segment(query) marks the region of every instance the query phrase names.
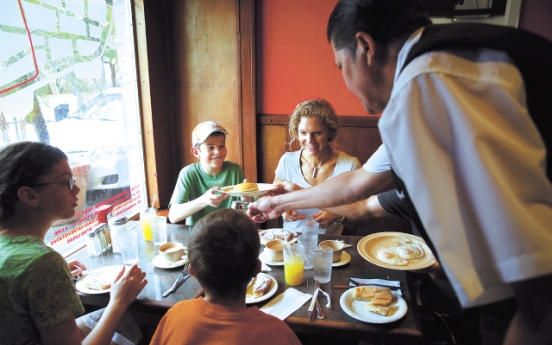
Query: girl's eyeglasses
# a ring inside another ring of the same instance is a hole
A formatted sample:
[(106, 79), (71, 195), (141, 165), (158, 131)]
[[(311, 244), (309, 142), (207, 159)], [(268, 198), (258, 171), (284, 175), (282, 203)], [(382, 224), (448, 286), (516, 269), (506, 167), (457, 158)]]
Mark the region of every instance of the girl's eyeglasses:
[(67, 184), (69, 187), (71, 191), (72, 191), (76, 183), (76, 179), (74, 178), (69, 178), (71, 179), (56, 182), (52, 182), (36, 184), (29, 186), (31, 187), (35, 187), (53, 184)]

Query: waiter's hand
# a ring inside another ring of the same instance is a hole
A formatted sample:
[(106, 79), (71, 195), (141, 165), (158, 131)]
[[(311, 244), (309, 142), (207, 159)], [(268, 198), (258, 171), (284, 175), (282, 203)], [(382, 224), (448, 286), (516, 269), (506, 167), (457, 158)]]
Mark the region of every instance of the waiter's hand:
[(274, 200), (278, 197), (262, 197), (257, 201), (250, 204), (247, 211), (248, 216), (255, 222), (260, 223), (264, 222), (270, 219), (274, 219), (280, 216), (282, 213), (276, 210), (278, 203)]

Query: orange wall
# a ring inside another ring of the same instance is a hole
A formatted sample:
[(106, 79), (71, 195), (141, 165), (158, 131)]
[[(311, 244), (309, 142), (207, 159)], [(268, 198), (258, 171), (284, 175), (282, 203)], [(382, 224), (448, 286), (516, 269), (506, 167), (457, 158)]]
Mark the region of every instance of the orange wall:
[(337, 0), (258, 0), (256, 4), (257, 52), (257, 112), (261, 114), (290, 114), (298, 102), (313, 98), (324, 98), (330, 102), (338, 115), (366, 115), (367, 113), (354, 95), (347, 90), (339, 70), (335, 67), (333, 52), (326, 38), (327, 22)]

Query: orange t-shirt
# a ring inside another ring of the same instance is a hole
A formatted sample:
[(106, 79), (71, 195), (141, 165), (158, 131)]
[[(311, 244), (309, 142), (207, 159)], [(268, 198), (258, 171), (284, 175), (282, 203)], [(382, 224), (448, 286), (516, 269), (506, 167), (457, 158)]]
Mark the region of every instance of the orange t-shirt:
[(182, 301), (170, 308), (160, 322), (150, 344), (154, 345), (159, 344), (211, 344), (230, 345), (257, 344), (270, 345), (301, 344), (298, 338), (286, 323), (273, 316), (266, 314), (255, 307), (240, 309), (225, 307), (209, 303), (201, 297), (196, 299)]

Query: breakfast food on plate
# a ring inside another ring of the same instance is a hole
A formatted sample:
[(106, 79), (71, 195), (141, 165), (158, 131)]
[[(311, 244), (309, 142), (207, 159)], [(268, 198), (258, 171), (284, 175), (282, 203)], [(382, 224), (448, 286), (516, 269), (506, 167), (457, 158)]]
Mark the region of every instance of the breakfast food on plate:
[(396, 251), (393, 247), (382, 247), (377, 251), (376, 256), (378, 260), (387, 264), (401, 266), (408, 265), (408, 261), (400, 257)]
[(293, 232), (288, 230), (280, 229), (273, 229), (275, 230), (270, 230), (262, 231), (260, 234), (261, 239), (267, 242), (273, 240), (286, 240), (284, 241), (290, 242), (294, 238), (296, 234)]
[(411, 239), (404, 237), (399, 242), (395, 242), (390, 246), (381, 247), (376, 253), (377, 259), (385, 263), (392, 265), (400, 266), (404, 266), (409, 264), (409, 260), (423, 258), (426, 254), (421, 243), (413, 241)]
[(368, 308), (369, 311), (383, 316), (387, 316), (389, 312), (390, 308), (387, 307), (377, 306), (370, 305)]
[(411, 240), (407, 238), (403, 238), (400, 242), (394, 244), (396, 252), (401, 258), (406, 259), (410, 259), (421, 258), (425, 256), (425, 253), (421, 243), (415, 243)]
[(95, 290), (106, 290), (110, 288), (111, 286), (111, 282), (113, 278), (112, 274), (103, 273), (105, 274), (93, 274), (85, 277), (85, 281), (84, 284), (88, 289)]
[(243, 183), (241, 183), (234, 186), (234, 190), (238, 192), (250, 192), (259, 191), (259, 187), (258, 187), (257, 183), (245, 182)]
[(368, 306), (368, 310), (375, 313), (385, 316), (388, 314), (389, 310), (388, 305), (393, 301), (393, 296), (389, 288), (384, 287), (372, 286), (362, 286), (360, 287), (356, 287), (353, 294), (353, 298), (364, 301), (370, 301), (370, 305)]
[(260, 297), (264, 295), (269, 291), (272, 286), (273, 282), (271, 278), (267, 275), (263, 273), (259, 273), (257, 276), (252, 279), (248, 286), (246, 296), (252, 298), (256, 298)]

